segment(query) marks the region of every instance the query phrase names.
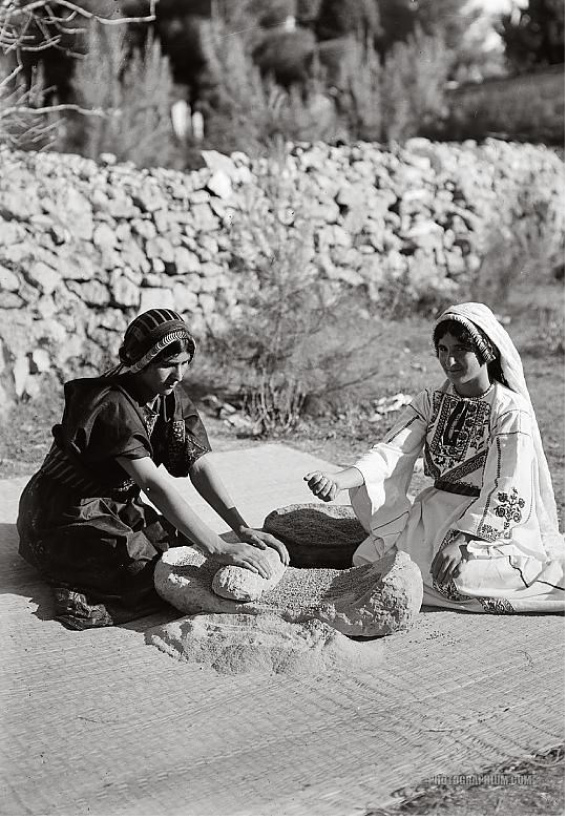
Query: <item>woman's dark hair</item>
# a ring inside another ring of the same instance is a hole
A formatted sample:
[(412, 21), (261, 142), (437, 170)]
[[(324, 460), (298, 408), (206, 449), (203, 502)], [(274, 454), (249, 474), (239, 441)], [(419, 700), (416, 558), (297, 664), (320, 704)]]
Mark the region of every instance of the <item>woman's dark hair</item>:
[[(499, 351), (479, 327), (475, 327), (476, 337), (472, 334), (466, 326), (457, 320), (448, 319), (440, 322), (434, 329), (433, 336), (434, 345), (437, 356), (440, 340), (448, 333), (457, 338), (463, 345), (476, 354), (477, 358), (481, 364), (487, 363), (487, 369), (491, 380), (495, 380), (507, 386), (502, 370)], [(484, 349), (492, 350), (495, 355), (494, 359), (487, 359)], [(483, 342), (477, 343), (477, 336)]]
[(192, 360), (193, 346), (188, 338), (174, 341), (168, 345), (158, 354), (154, 357), (148, 365), (159, 364), (165, 362), (182, 353), (188, 353)]
[(481, 358), (478, 346), (475, 340), (468, 329), (459, 321), (449, 319), (439, 323), (434, 329), (433, 339), (435, 350), (437, 355), (440, 341), (448, 333), (455, 337), (464, 345), (476, 354), (480, 361), (484, 362)]

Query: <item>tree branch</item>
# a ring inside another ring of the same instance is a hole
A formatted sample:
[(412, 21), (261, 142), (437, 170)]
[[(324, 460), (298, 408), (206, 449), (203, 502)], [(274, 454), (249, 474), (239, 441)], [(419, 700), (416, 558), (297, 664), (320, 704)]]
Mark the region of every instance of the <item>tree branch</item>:
[(10, 18), (15, 19), (24, 16), (28, 16), (36, 19), (36, 12), (43, 9), (48, 8), (51, 15), (53, 15), (51, 8), (53, 5), (70, 10), (75, 15), (79, 15), (86, 19), (93, 19), (104, 25), (118, 25), (130, 23), (152, 22), (156, 19), (155, 14), (156, 4), (159, 0), (150, 0), (150, 7), (148, 16), (134, 17), (122, 17), (114, 19), (109, 19), (88, 11), (82, 8), (70, 0), (35, 0), (24, 7), (14, 8), (10, 8), (10, 5), (0, 9), (0, 21)]
[(86, 116), (96, 116), (102, 118), (108, 118), (108, 113), (101, 109), (86, 109), (76, 104), (67, 103), (57, 105), (40, 107), (35, 108), (24, 105), (16, 105), (6, 108), (0, 110), (0, 120), (14, 114), (36, 115), (39, 114), (41, 115), (49, 113), (67, 111), (73, 111)]

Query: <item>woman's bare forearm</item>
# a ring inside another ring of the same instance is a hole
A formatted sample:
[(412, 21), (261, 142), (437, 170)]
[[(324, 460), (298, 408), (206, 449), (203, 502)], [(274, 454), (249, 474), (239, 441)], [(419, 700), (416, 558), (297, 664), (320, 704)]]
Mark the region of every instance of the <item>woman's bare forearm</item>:
[(229, 526), (234, 532), (239, 533), (241, 528), (249, 526), (237, 508), (225, 485), (212, 464), (203, 457), (191, 468), (190, 477), (192, 483), (198, 492), (215, 511)]
[(165, 489), (157, 485), (145, 488), (148, 497), (167, 520), (195, 546), (210, 555), (220, 553), (224, 548), (224, 541), (208, 527), (188, 505), (176, 489), (169, 487)]

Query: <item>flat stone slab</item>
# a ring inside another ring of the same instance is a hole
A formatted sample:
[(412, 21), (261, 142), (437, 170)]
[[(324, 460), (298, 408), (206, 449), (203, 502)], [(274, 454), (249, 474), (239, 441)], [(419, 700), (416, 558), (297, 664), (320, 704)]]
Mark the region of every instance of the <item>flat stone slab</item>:
[(289, 552), (291, 567), (321, 567), (343, 569), (351, 567), (353, 554), (361, 542), (367, 537), (367, 533), (356, 517), (352, 507), (338, 504), (327, 504), (319, 503), (293, 504), (277, 509), (268, 514), (262, 528), (284, 542)]
[(328, 625), (314, 618), (301, 624), (284, 621), (277, 613), (223, 615), (219, 614), (202, 614), (188, 617), (148, 630), (145, 641), (172, 657), (188, 663), (209, 667), (222, 674), (240, 674), (245, 673), (305, 675), (311, 677), (336, 671), (355, 671), (370, 670), (381, 662), (381, 650), (365, 649), (363, 643), (351, 640)]
[(155, 588), (162, 598), (185, 614), (210, 613), (248, 614), (277, 613), (283, 621), (299, 623), (314, 619), (324, 622), (344, 635), (374, 638), (410, 628), (418, 615), (422, 601), (423, 585), (419, 569), (404, 552), (386, 556), (377, 563), (341, 570), (287, 568), (277, 585), (263, 594), (258, 601), (240, 602), (219, 597), (211, 588), (219, 565), (190, 547), (178, 547), (165, 552), (155, 568)]

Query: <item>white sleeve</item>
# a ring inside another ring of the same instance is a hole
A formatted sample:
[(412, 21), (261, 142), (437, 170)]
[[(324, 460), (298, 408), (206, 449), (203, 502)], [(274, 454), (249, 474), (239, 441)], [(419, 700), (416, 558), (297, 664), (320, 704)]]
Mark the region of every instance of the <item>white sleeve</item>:
[(355, 463), (355, 467), (362, 473), (365, 485), (373, 506), (373, 512), (386, 504), (387, 508), (407, 501), (407, 494), (415, 463), (423, 448), (431, 409), (431, 396), (427, 390), (419, 393), (410, 405), (405, 408), (398, 421), (383, 441), (377, 444)]

